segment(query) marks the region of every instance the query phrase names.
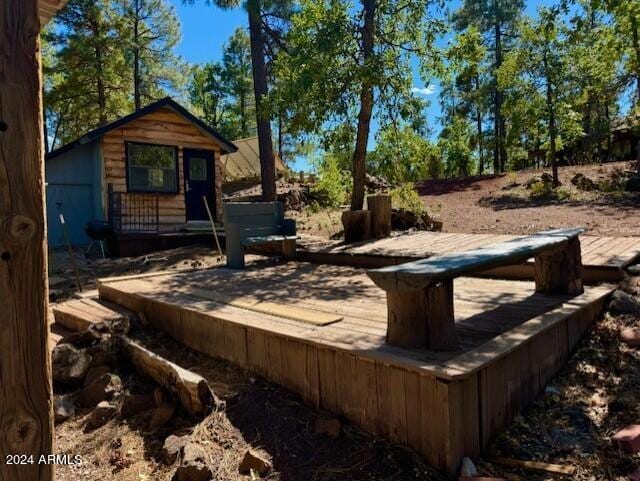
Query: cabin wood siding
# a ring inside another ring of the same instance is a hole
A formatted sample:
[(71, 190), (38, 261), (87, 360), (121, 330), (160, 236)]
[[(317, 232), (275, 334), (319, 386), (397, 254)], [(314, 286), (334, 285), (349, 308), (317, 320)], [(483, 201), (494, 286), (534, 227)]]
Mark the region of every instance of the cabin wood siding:
[(127, 192), (126, 177), (126, 160), (125, 145), (127, 141), (178, 146), (178, 194), (159, 194), (159, 227), (161, 231), (169, 231), (177, 229), (186, 222), (186, 210), (184, 192), (183, 149), (190, 148), (214, 151), (214, 172), (216, 212), (212, 212), (219, 221), (222, 217), (222, 191), (221, 187), (222, 177), (220, 159), (220, 146), (193, 124), (169, 108), (163, 108), (132, 121), (105, 134), (102, 138), (102, 155), (104, 170), (104, 182), (102, 186), (102, 193), (105, 218), (108, 218), (107, 185), (112, 183), (114, 192)]

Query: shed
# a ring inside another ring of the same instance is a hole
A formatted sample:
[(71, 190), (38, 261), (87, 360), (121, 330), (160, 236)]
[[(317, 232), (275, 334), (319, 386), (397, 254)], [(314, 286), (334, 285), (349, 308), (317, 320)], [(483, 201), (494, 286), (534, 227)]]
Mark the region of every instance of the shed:
[(65, 243), (59, 215), (64, 216), (72, 245), (83, 245), (89, 242), (84, 230), (86, 223), (95, 220), (109, 221), (115, 233), (121, 235), (157, 234), (183, 231), (190, 224), (208, 220), (204, 200), (205, 196), (216, 221), (222, 219), (222, 173), (221, 156), (235, 152), (237, 147), (168, 96), (142, 109), (89, 132), (78, 139), (47, 154), (45, 167), (49, 245), (58, 246)]

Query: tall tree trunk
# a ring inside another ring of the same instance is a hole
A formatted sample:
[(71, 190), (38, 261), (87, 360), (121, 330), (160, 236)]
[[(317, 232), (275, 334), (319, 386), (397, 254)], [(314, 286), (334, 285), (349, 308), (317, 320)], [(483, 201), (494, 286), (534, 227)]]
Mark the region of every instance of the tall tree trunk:
[[(482, 114), (479, 101), (476, 110), (477, 133), (478, 137), (477, 145), (478, 149), (479, 159), (478, 173), (482, 176), (484, 169), (484, 152), (482, 126)], [(479, 91), (479, 79), (477, 75), (474, 80), (475, 80), (476, 95)]]
[(240, 98), (240, 111), (241, 133), (242, 137), (247, 137), (249, 136), (247, 124), (246, 101), (246, 97), (244, 89), (241, 89), (239, 94)]
[(134, 47), (133, 51), (134, 59), (134, 73), (133, 77), (134, 89), (134, 107), (136, 111), (141, 110), (140, 75), (140, 60), (139, 37), (139, 17), (140, 13), (139, 6), (139, 0), (135, 0), (134, 5), (135, 11), (134, 15), (133, 34), (133, 43)]
[(494, 84), (495, 88), (494, 97), (494, 173), (502, 172), (506, 163), (504, 144), (504, 134), (503, 130), (504, 126), (501, 109), (502, 105), (502, 93), (498, 85), (497, 76), (497, 71), (502, 63), (502, 52), (501, 25), (498, 19), (496, 0), (494, 0), (494, 7), (496, 18), (494, 29), (495, 55), (494, 76)]
[(262, 103), (263, 98), (268, 92), (266, 71), (264, 57), (264, 41), (262, 33), (260, 0), (248, 0), (247, 5), (249, 20), (250, 39), (257, 121), (257, 128), (261, 169), (262, 197), (264, 201), (276, 201), (275, 160), (273, 149), (271, 127), (269, 113), (264, 107)]
[(558, 169), (556, 155), (556, 138), (557, 134), (556, 130), (555, 109), (550, 74), (548, 70), (548, 62), (546, 52), (543, 58), (544, 67), (546, 74), (546, 100), (548, 117), (550, 141), (550, 157), (552, 169), (553, 183), (554, 188), (559, 186)]
[[(46, 217), (44, 183), (43, 120), (41, 99), (42, 85), (40, 55), (40, 24), (37, 0), (3, 0), (0, 4), (0, 43), (3, 53), (0, 57), (0, 212), (0, 297), (2, 301), (0, 367), (0, 480), (23, 481), (51, 481), (54, 477), (54, 465), (37, 463), (40, 456), (52, 454), (53, 446), (53, 429), (51, 373), (49, 344)], [(33, 464), (7, 463), (8, 455), (33, 455)]]
[(638, 24), (637, 20), (632, 13), (630, 20), (631, 21), (633, 46), (635, 54), (636, 60), (636, 66), (637, 100), (640, 104), (640, 42), (638, 28)]
[[(363, 208), (365, 191), (366, 157), (366, 153), (373, 107), (373, 87), (370, 75), (365, 75), (361, 88), (360, 99), (360, 109), (358, 120), (355, 149), (352, 160), (353, 188), (351, 206), (351, 210), (359, 210)], [(364, 19), (362, 31), (362, 44), (363, 58), (365, 67), (369, 66), (373, 56), (374, 46), (374, 28), (376, 5), (376, 0), (362, 0)]]
[(98, 103), (99, 125), (104, 125), (108, 122), (108, 118), (106, 110), (106, 91), (103, 73), (103, 56), (101, 47), (97, 47), (95, 51), (97, 62), (97, 70), (96, 74)]

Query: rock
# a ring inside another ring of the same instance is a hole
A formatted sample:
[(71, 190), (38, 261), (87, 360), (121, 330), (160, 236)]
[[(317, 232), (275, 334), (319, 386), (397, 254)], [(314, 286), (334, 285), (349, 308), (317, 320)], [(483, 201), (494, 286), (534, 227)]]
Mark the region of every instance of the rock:
[(635, 192), (639, 192), (640, 190), (640, 176), (636, 175), (634, 175), (627, 179), (627, 180), (625, 184), (625, 189), (626, 191)]
[(91, 328), (91, 327), (79, 332), (75, 332), (66, 336), (59, 341), (60, 344), (70, 344), (76, 347), (81, 348), (85, 348), (94, 344), (98, 342), (103, 338), (103, 334)]
[(614, 444), (615, 444), (624, 452), (628, 454), (637, 453), (640, 449), (640, 425), (629, 425), (617, 433), (611, 438)]
[(83, 388), (78, 397), (79, 404), (85, 407), (92, 407), (103, 401), (112, 399), (115, 394), (121, 390), (122, 386), (121, 379), (116, 374), (107, 373), (97, 378), (90, 384)]
[(635, 347), (640, 347), (640, 328), (629, 328), (623, 330), (620, 334), (620, 341), (626, 344), (627, 346), (637, 348)]
[(153, 396), (142, 394), (127, 394), (124, 398), (120, 410), (120, 414), (122, 418), (128, 418), (149, 410), (155, 408), (155, 402)]
[(376, 176), (366, 173), (365, 176), (365, 185), (368, 191), (373, 192), (386, 191), (392, 188), (391, 184), (382, 176)]
[(465, 477), (474, 477), (478, 475), (477, 469), (475, 465), (471, 459), (465, 456), (462, 460), (461, 467), (460, 476)]
[[(552, 184), (553, 182), (553, 175), (547, 172), (543, 172), (541, 175), (539, 180), (543, 183), (548, 184)], [(560, 185), (561, 185), (561, 183), (557, 184)]]
[(170, 435), (165, 439), (161, 453), (163, 462), (167, 465), (173, 464), (177, 459), (181, 451), (187, 443), (189, 439), (187, 435), (182, 436)]
[(117, 407), (113, 404), (107, 401), (103, 401), (98, 403), (96, 407), (89, 416), (85, 425), (85, 430), (93, 430), (98, 428), (104, 425), (115, 415), (117, 411)]
[(182, 448), (180, 465), (174, 474), (173, 481), (207, 481), (211, 480), (213, 476), (206, 452), (203, 447), (193, 443), (188, 443)]
[(63, 422), (75, 414), (75, 406), (71, 400), (65, 397), (55, 396), (53, 405), (54, 411), (54, 420), (56, 424)]
[(101, 347), (91, 348), (86, 350), (91, 356), (91, 367), (96, 367), (109, 365), (112, 357), (110, 353), (106, 350)]
[(153, 409), (150, 421), (150, 428), (155, 429), (169, 422), (173, 416), (175, 412), (175, 405), (163, 405)]
[(299, 211), (303, 209), (309, 202), (309, 196), (305, 190), (293, 189), (278, 197), (284, 204), (285, 210), (292, 210)]
[(84, 386), (88, 386), (90, 384), (96, 379), (105, 374), (109, 372), (109, 366), (98, 366), (96, 367), (91, 367), (87, 373), (84, 382)]
[(640, 312), (640, 302), (634, 297), (619, 289), (618, 289), (613, 293), (609, 308), (612, 313), (619, 314), (632, 314)]
[(407, 230), (409, 229), (426, 230), (427, 226), (423, 219), (414, 213), (403, 209), (392, 209), (392, 219), (391, 221), (393, 230)]
[(91, 359), (89, 355), (70, 344), (57, 344), (53, 350), (52, 357), (53, 380), (64, 384), (77, 385), (81, 385), (89, 369)]
[(572, 177), (571, 182), (578, 189), (584, 191), (592, 191), (597, 189), (597, 183), (587, 177), (581, 173), (577, 173)]
[(334, 418), (329, 419), (321, 418), (317, 418), (315, 424), (315, 432), (319, 434), (324, 434), (332, 438), (337, 438), (340, 434), (341, 428), (341, 424), (339, 420)]
[(245, 453), (243, 458), (239, 466), (239, 474), (250, 474), (252, 470), (262, 477), (271, 469), (271, 463), (264, 457), (255, 451), (250, 449), (248, 449)]

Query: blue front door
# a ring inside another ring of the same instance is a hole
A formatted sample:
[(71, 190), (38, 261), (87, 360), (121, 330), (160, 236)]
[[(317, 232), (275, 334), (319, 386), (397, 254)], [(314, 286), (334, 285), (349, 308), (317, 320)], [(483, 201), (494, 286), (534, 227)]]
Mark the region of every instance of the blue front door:
[(183, 149), (184, 186), (186, 210), (186, 221), (207, 220), (208, 218), (203, 197), (207, 199), (212, 215), (216, 212), (214, 189), (214, 152), (205, 150)]

